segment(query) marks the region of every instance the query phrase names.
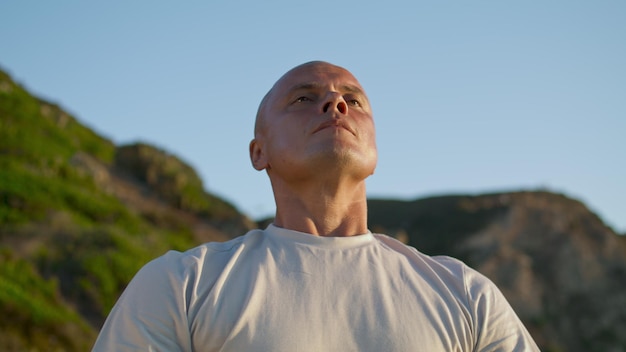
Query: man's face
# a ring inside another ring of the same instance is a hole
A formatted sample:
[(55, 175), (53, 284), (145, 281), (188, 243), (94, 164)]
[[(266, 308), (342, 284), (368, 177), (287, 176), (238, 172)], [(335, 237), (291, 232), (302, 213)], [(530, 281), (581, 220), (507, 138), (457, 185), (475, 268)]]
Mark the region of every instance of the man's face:
[[(345, 69), (325, 63), (315, 62), (299, 66), (285, 74), (274, 86), (262, 104), (255, 139), (251, 146), (251, 155), (255, 169), (266, 169), (271, 176), (274, 171), (285, 177), (305, 177), (312, 172), (326, 172), (342, 167), (355, 177), (363, 179), (373, 173), (377, 158), (374, 123), (369, 102), (362, 87), (352, 74)], [(255, 155), (253, 145), (259, 147)]]

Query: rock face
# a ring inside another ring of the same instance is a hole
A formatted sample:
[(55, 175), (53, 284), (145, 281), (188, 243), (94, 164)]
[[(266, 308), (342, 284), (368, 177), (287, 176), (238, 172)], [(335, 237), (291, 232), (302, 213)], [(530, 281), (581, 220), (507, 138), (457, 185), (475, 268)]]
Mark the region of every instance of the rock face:
[(223, 200), (205, 192), (203, 183), (194, 169), (179, 158), (155, 147), (144, 143), (136, 143), (116, 148), (113, 169), (117, 174), (135, 182), (168, 206), (180, 211), (206, 218), (210, 218), (211, 225), (228, 234), (243, 234), (253, 226), (253, 222), (238, 212), (234, 207)]
[(545, 192), (516, 192), (475, 196), (452, 196), (423, 199), (410, 202), (387, 200), (369, 200), (370, 228), (403, 236), (408, 244), (427, 254), (435, 255), (442, 254), (457, 257), (484, 274), (497, 284), (544, 351), (626, 351), (626, 274), (626, 239), (617, 235), (581, 203), (561, 195)]

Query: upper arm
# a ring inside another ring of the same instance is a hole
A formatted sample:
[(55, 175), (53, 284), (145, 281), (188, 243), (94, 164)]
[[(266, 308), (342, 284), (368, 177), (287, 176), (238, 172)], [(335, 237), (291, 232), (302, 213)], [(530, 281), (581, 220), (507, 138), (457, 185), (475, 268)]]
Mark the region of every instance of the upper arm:
[(191, 351), (189, 330), (187, 320), (183, 272), (175, 258), (179, 253), (172, 252), (149, 263), (140, 270), (132, 280), (113, 308), (100, 332), (93, 351), (152, 351)]
[(475, 339), (475, 351), (539, 351), (538, 347), (517, 315), (499, 289), (487, 278), (477, 272), (467, 268), (465, 274), (466, 285), (469, 304), (472, 310)]

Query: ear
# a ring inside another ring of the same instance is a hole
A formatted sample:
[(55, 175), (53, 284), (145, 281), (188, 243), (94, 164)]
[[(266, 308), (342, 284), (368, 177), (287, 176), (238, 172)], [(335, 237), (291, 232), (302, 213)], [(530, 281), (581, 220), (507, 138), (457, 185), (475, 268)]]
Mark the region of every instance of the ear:
[(261, 171), (265, 169), (269, 166), (268, 163), (265, 152), (264, 151), (262, 142), (254, 138), (250, 143), (249, 149), (250, 157), (253, 166), (256, 170)]

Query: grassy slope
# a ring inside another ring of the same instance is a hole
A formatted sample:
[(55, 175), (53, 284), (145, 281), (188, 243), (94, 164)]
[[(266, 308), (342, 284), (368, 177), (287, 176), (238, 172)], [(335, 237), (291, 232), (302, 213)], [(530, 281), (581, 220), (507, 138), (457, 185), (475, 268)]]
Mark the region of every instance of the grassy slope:
[[(79, 123), (57, 106), (38, 100), (12, 81), (7, 74), (0, 72), (0, 314), (4, 317), (0, 324), (0, 350), (87, 350), (93, 341), (97, 327), (129, 280), (144, 263), (170, 249), (185, 249), (195, 245), (189, 225), (180, 222), (169, 226), (160, 219), (159, 226), (95, 184), (93, 176), (74, 166), (72, 159), (80, 152), (108, 168), (113, 165), (117, 149), (113, 144)], [(197, 180), (191, 185), (182, 185), (185, 193), (180, 199), (192, 199), (194, 212), (209, 216), (215, 207), (223, 218), (236, 211), (232, 207), (207, 195)]]

